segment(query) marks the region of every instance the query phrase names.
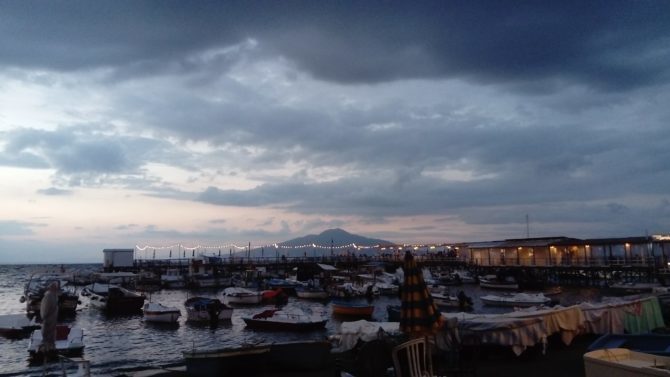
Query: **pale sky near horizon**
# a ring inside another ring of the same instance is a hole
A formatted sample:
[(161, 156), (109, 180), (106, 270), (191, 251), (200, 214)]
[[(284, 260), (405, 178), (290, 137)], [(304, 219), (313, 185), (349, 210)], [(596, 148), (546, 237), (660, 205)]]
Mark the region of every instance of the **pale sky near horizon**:
[(393, 2), (221, 1), (2, 1), (0, 9), (0, 262), (101, 262), (103, 248), (131, 248), (136, 245), (171, 245), (269, 244), (333, 228), (398, 243), (432, 243), (479, 241), (525, 237), (528, 214), (531, 236), (618, 237), (670, 233), (670, 3), (658, 1), (465, 2), (445, 1)]

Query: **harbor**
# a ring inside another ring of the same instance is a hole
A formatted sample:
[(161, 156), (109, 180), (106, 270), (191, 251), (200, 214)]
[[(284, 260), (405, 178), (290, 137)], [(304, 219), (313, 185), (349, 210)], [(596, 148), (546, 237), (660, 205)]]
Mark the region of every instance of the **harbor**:
[[(367, 253), (336, 255), (327, 251), (318, 256), (253, 257), (252, 250), (224, 257), (192, 250), (189, 258), (183, 249), (179, 258), (145, 258), (135, 249), (104, 249), (102, 265), (30, 265), (2, 266), (2, 314), (25, 313), (32, 307), (25, 302), (24, 287), (33, 286), (38, 276), (59, 277), (70, 294), (78, 295), (79, 306), (62, 314), (60, 322), (74, 331), (83, 331), (83, 347), (73, 359), (85, 362), (91, 376), (140, 376), (147, 372), (159, 375), (207, 375), (208, 368), (222, 368), (220, 364), (207, 364), (202, 358), (222, 357), (220, 352), (274, 352), (265, 344), (285, 345), (290, 348), (277, 348), (278, 362), (289, 370), (304, 368), (298, 361), (286, 362), (286, 350), (295, 350), (310, 342), (327, 342), (331, 351), (325, 363), (312, 365), (308, 375), (346, 373), (356, 376), (373, 376), (393, 366), (385, 353), (386, 363), (363, 368), (361, 362), (372, 349), (366, 343), (384, 332), (386, 341), (396, 345), (404, 338), (392, 309), (402, 307), (403, 262), (385, 246), (367, 246)], [(635, 307), (650, 307), (640, 318), (653, 318), (634, 330), (642, 332), (666, 328), (670, 299), (663, 285), (663, 252), (651, 258), (637, 258), (634, 246), (629, 261), (646, 260), (647, 264), (604, 264), (588, 257), (585, 263), (528, 265), (521, 257), (518, 264), (493, 258), (481, 264), (481, 249), (461, 246), (393, 246), (412, 256), (446, 324), (442, 335), (460, 331), (458, 343), (443, 342), (441, 350), (434, 355), (435, 367), (467, 374), (476, 370), (479, 376), (498, 375), (496, 365), (508, 365), (510, 376), (517, 375), (520, 361), (560, 358), (560, 354), (580, 352), (605, 331), (630, 332), (621, 321), (614, 330), (592, 329), (599, 326), (588, 313), (622, 309), (611, 317), (622, 318)], [(7, 375), (32, 375), (76, 373), (78, 363), (35, 363), (26, 352), (26, 335), (3, 339), (5, 354), (0, 367)], [(113, 285), (127, 298), (117, 303), (95, 292)], [(268, 375), (269, 371), (253, 370), (242, 365), (222, 375)], [(493, 335), (509, 325), (527, 335)], [(562, 329), (549, 326), (557, 320), (550, 318), (561, 318)], [(666, 247), (647, 243), (643, 251)], [(203, 308), (197, 315), (193, 313), (196, 301)], [(572, 368), (583, 372), (580, 358)], [(509, 339), (525, 339), (521, 344), (509, 343)], [(469, 358), (476, 354), (476, 366)], [(549, 251), (555, 246), (544, 244)]]

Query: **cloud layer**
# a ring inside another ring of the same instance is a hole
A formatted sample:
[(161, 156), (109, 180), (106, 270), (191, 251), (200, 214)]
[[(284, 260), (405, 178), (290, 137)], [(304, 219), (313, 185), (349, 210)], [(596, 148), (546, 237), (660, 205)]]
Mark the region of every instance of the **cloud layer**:
[[(667, 233), (670, 222), (669, 132), (670, 6), (661, 2), (458, 3), (306, 2), (165, 2), (121, 1), (108, 3), (11, 1), (0, 4), (0, 33), (14, 37), (0, 39), (0, 171), (9, 178), (0, 188), (2, 195), (17, 198), (18, 210), (0, 210), (6, 239), (48, 242), (43, 233), (58, 226), (51, 220), (36, 228), (28, 226), (37, 217), (57, 218), (59, 206), (88, 205), (117, 215), (121, 222), (71, 224), (83, 237), (99, 239), (100, 244), (188, 239), (245, 241), (251, 238), (275, 242), (332, 227), (399, 242), (483, 240), (518, 236), (529, 213), (535, 234), (589, 237), (638, 235), (646, 232)], [(122, 219), (141, 210), (159, 214), (178, 207), (182, 217), (159, 215), (138, 221)]]

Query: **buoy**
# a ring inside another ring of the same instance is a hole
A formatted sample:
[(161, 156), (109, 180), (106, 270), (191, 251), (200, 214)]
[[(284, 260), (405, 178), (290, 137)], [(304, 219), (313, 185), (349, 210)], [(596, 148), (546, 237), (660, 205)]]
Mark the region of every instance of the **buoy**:
[(21, 296), (19, 301), (21, 302), (19, 303), (24, 303), (26, 300), (25, 296)]

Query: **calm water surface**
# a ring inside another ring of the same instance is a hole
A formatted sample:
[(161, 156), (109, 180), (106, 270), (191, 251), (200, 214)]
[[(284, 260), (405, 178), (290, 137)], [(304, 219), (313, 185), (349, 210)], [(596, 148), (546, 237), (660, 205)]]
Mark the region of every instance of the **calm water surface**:
[[(262, 332), (247, 330), (241, 317), (261, 311), (262, 306), (236, 308), (231, 322), (213, 329), (208, 326), (194, 325), (185, 322), (185, 311), (183, 304), (188, 297), (196, 295), (221, 298), (222, 289), (197, 291), (179, 290), (162, 290), (151, 294), (151, 300), (170, 306), (177, 306), (183, 311), (178, 325), (159, 325), (143, 322), (141, 314), (109, 317), (94, 308), (90, 308), (86, 297), (82, 297), (76, 315), (72, 320), (75, 325), (84, 328), (84, 358), (90, 360), (93, 375), (114, 376), (130, 370), (146, 367), (182, 364), (182, 351), (193, 349), (208, 349), (265, 342), (316, 339), (322, 339), (337, 332), (342, 321), (336, 317), (330, 319), (325, 330), (304, 333)], [(50, 267), (32, 265), (0, 266), (0, 314), (25, 313), (25, 305), (19, 302), (24, 286), (32, 274), (45, 272)], [(41, 367), (30, 366), (28, 362), (27, 339), (10, 340), (0, 337), (0, 375), (42, 375)], [(494, 292), (482, 290), (477, 285), (464, 285), (460, 287), (454, 287), (451, 293), (455, 295), (460, 289), (474, 299), (474, 312), (485, 313), (504, 313), (511, 309), (485, 306), (476, 297)], [(584, 289), (567, 289), (558, 297), (563, 305), (570, 305), (581, 301), (596, 300), (600, 297), (600, 290), (588, 288)], [(397, 297), (381, 297), (374, 300), (375, 308), (373, 320), (386, 321), (386, 306), (399, 304)], [(288, 305), (305, 309), (314, 308), (330, 312), (330, 304), (301, 300), (291, 297)], [(93, 268), (97, 266), (66, 265), (68, 273), (74, 269)]]

